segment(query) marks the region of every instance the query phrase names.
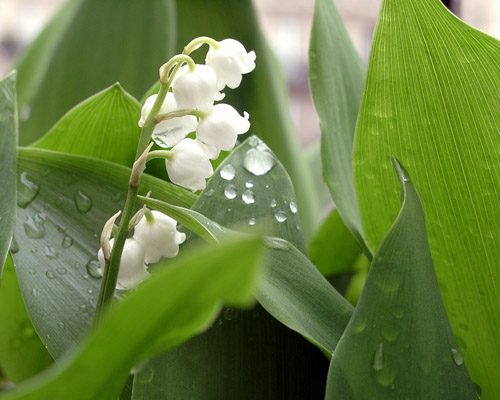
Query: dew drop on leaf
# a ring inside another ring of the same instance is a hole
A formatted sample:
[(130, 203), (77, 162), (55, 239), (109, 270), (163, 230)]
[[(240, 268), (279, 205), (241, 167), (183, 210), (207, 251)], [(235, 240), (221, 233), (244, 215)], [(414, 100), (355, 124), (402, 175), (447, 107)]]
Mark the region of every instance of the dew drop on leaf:
[(376, 350), (373, 358), (373, 362), (372, 366), (374, 370), (374, 371), (378, 371), (383, 370), (384, 366), (383, 343), (380, 343)]
[(242, 199), (245, 204), (251, 204), (255, 203), (255, 197), (253, 191), (249, 189), (246, 189), (242, 195)]
[(230, 181), (234, 179), (235, 175), (235, 169), (232, 165), (228, 164), (227, 163), (220, 171), (220, 176), (225, 180)]
[(20, 249), (17, 241), (15, 237), (13, 235), (10, 247), (10, 249), (9, 249), (12, 254), (14, 254), (18, 253)]
[(73, 243), (73, 239), (69, 236), (65, 236), (62, 241), (62, 246), (63, 248), (67, 248), (71, 247)]
[(231, 184), (229, 186), (228, 184), (224, 190), (224, 194), (226, 198), (231, 200), (236, 198), (237, 194), (237, 190), (235, 186)]
[(250, 189), (251, 187), (252, 189), (254, 185), (253, 181), (249, 180), (250, 181), (246, 181), (245, 184), (245, 188)]
[(26, 235), (31, 238), (36, 239), (43, 238), (45, 235), (44, 220), (37, 214), (27, 217), (23, 225)]
[(55, 277), (55, 275), (53, 271), (49, 270), (45, 272), (45, 274), (48, 279), (54, 279)]
[(265, 144), (261, 142), (255, 147), (248, 150), (244, 156), (243, 165), (246, 170), (254, 175), (259, 176), (265, 175), (273, 168), (276, 163), (275, 157), (269, 149)]
[(92, 202), (91, 198), (81, 191), (79, 191), (75, 194), (74, 199), (75, 205), (78, 211), (82, 213), (86, 213), (90, 211), (92, 207)]
[(57, 253), (53, 246), (49, 245), (48, 244), (45, 248), (44, 253), (45, 256), (50, 259), (54, 259), (57, 258), (58, 254)]
[(296, 203), (294, 201), (290, 201), (289, 206), (290, 210), (292, 214), (296, 214), (298, 210)]
[(102, 278), (102, 275), (100, 269), (100, 264), (98, 260), (94, 259), (91, 260), (90, 259), (86, 265), (86, 270), (89, 276), (96, 279)]
[(287, 216), (285, 212), (281, 211), (277, 211), (274, 215), (275, 218), (277, 222), (282, 223), (286, 221), (287, 220)]
[(462, 354), (456, 349), (452, 348), (451, 351), (452, 357), (454, 361), (457, 366), (461, 366), (464, 362), (464, 359)]
[(248, 223), (250, 226), (254, 226), (256, 223), (256, 219), (254, 218), (250, 218)]
[(22, 172), (20, 176), (17, 194), (17, 205), (22, 208), (26, 208), (37, 196), (40, 190), (40, 186), (31, 180), (26, 172)]

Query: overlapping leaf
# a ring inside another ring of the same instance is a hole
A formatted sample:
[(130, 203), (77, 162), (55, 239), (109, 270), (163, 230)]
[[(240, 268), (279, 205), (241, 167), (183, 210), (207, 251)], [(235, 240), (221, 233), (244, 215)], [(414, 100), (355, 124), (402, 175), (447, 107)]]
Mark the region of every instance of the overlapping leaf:
[(15, 218), (16, 196), (16, 154), (18, 127), (17, 112), (16, 87), (16, 74), (12, 73), (0, 82), (0, 181), (2, 184), (2, 195), (0, 198), (0, 279), (1, 277), (3, 264), (4, 264), (11, 241)]
[[(57, 358), (75, 343), (90, 325), (101, 280), (96, 277), (96, 253), (99, 247), (99, 235), (105, 220), (122, 208), (128, 184), (130, 169), (116, 164), (95, 159), (37, 149), (20, 149), (19, 154), (19, 198), (24, 200), (18, 206), (15, 234), (19, 248), (14, 257), (19, 282), (27, 308), (38, 333), (52, 355)], [(139, 192), (144, 194), (150, 190), (158, 197), (178, 205), (189, 206), (194, 202), (194, 195), (170, 184), (145, 175)]]
[[(213, 319), (223, 302), (233, 306), (247, 306), (252, 300), (252, 290), (257, 279), (262, 252), (260, 241), (255, 239), (241, 240), (195, 252), (171, 262), (161, 262), (153, 276), (108, 311), (99, 324), (76, 351), (66, 357), (43, 374), (21, 385), (15, 390), (0, 397), (3, 400), (23, 399), (44, 400), (48, 399), (57, 400), (73, 399), (78, 400), (112, 399), (118, 396), (131, 368), (138, 364), (146, 356), (153, 354), (152, 350), (169, 349), (199, 332)], [(160, 334), (161, 345), (157, 345)]]
[(500, 83), (498, 65), (500, 46), (498, 41), (464, 24), (445, 9), (439, 0), (424, 0), (417, 2), (385, 0), (375, 36), (364, 97), (357, 127), (355, 150), (355, 170), (357, 190), (366, 239), (373, 249), (379, 245), (398, 210), (396, 181), (390, 170), (390, 156), (395, 153), (412, 172), (412, 178), (421, 196), (427, 218), (429, 242), (438, 278), (453, 329), (459, 339), (471, 377), (483, 387), (483, 399), (493, 399), (500, 390), (496, 372), (500, 367), (500, 346), (498, 340), (500, 321), (499, 281), (500, 237), (500, 170), (499, 101)]
[(374, 258), (361, 298), (332, 358), (327, 387), (327, 400), (380, 400), (412, 398), (435, 400), (470, 400), (478, 398), (475, 388), (467, 373), (462, 356), (459, 352), (449, 324), (439, 290), (427, 241), (423, 211), (418, 196), (405, 171), (395, 162), (404, 195), (401, 211)]

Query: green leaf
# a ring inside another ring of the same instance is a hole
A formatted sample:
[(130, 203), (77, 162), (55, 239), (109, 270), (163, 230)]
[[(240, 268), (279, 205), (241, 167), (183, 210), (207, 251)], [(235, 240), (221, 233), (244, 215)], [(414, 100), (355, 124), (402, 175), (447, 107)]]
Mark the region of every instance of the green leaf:
[(343, 222), (337, 209), (333, 209), (324, 221), (309, 247), (310, 258), (313, 263), (324, 276), (332, 276), (351, 271), (355, 262), (361, 254), (361, 247)]
[(4, 322), (0, 326), (0, 367), (5, 373), (8, 379), (16, 383), (24, 380), (36, 374), (51, 365), (52, 359), (36, 334), (25, 308), (19, 288), (13, 264), (10, 257), (6, 260), (0, 293), (0, 320)]
[(140, 115), (140, 104), (124, 90), (118, 83), (87, 99), (68, 112), (50, 131), (34, 144), (35, 147), (98, 158), (129, 166), (133, 164), (140, 132), (137, 122)]
[(193, 209), (200, 212), (208, 218), (224, 226), (231, 227), (237, 225), (250, 231), (281, 237), (287, 239), (303, 252), (307, 252), (302, 230), (299, 215), (303, 210), (297, 204), (294, 189), (286, 170), (269, 148), (257, 136), (252, 136), (239, 146), (221, 163), (208, 183), (206, 188), (193, 207)]
[(352, 159), (355, 128), (363, 86), (365, 71), (362, 61), (356, 52), (332, 0), (316, 0), (309, 54), (309, 77), (312, 96), (321, 122), (321, 152), (324, 178), (329, 188), (333, 200), (346, 225), (363, 244), (363, 232), (354, 185)]
[(3, 400), (19, 399), (27, 400), (66, 399), (85, 400), (117, 398), (131, 368), (141, 362), (156, 346), (158, 335), (163, 333), (162, 342), (164, 349), (171, 348), (204, 329), (217, 313), (223, 302), (235, 306), (247, 306), (252, 300), (252, 291), (258, 275), (258, 268), (262, 253), (260, 240), (245, 239), (195, 252), (177, 259), (160, 263), (153, 276), (112, 307), (97, 326), (77, 350), (38, 378), (19, 386), (17, 390), (0, 397)]
[(20, 73), (20, 81), (27, 80), (27, 84), (23, 87), (20, 106), (26, 119), (22, 122), (20, 142), (24, 145), (31, 143), (43, 135), (66, 111), (94, 93), (119, 81), (133, 96), (140, 97), (158, 77), (158, 68), (172, 55), (175, 42), (175, 5), (173, 0), (150, 0), (146, 5), (141, 0), (70, 0), (23, 57), (18, 66)]
[(16, 153), (18, 129), (16, 89), (16, 73), (13, 72), (0, 82), (0, 181), (2, 185), (2, 194), (0, 198), (0, 279), (2, 274), (2, 268), (6, 259), (7, 253), (11, 243), (15, 220), (16, 198)]
[(370, 247), (375, 248), (380, 244), (398, 209), (396, 200), (397, 184), (390, 170), (390, 155), (396, 154), (412, 172), (413, 181), (421, 196), (427, 218), (429, 242), (443, 296), (453, 329), (459, 340), (472, 379), (481, 385), (484, 399), (495, 398), (500, 391), (500, 381), (496, 373), (500, 368), (500, 306), (498, 294), (500, 247), (500, 199), (498, 190), (500, 183), (499, 101), (500, 83), (498, 76), (498, 61), (500, 57), (500, 42), (466, 25), (448, 12), (439, 0), (425, 0), (417, 2), (385, 0), (375, 36), (364, 97), (357, 127), (355, 150), (355, 172), (358, 195), (366, 238)]
[(326, 399), (359, 400), (363, 399), (378, 400), (413, 398), (436, 400), (454, 400), (477, 399), (476, 390), (466, 371), (462, 356), (458, 351), (447, 317), (439, 290), (427, 241), (423, 212), (418, 195), (404, 170), (395, 162), (404, 195), (400, 213), (375, 256), (361, 298), (332, 358), (328, 379)]
[[(31, 193), (30, 200), (17, 209), (17, 223), (14, 231), (20, 249), (14, 256), (16, 271), (25, 303), (37, 332), (53, 357), (58, 358), (79, 339), (91, 323), (101, 280), (95, 277), (95, 265), (100, 233), (105, 221), (123, 207), (131, 169), (110, 162), (84, 157), (31, 148), (25, 149), (21, 148), (19, 154), (20, 192)], [(189, 206), (194, 202), (194, 195), (180, 188), (146, 175), (141, 182), (140, 193), (144, 194), (151, 189), (155, 196), (178, 205)]]
[(204, 34), (220, 40), (230, 37), (241, 41), (248, 50), (255, 50), (257, 57), (255, 70), (244, 77), (241, 86), (235, 90), (226, 90), (226, 102), (235, 106), (240, 112), (248, 111), (250, 115), (251, 133), (257, 135), (268, 144), (286, 168), (297, 190), (298, 201), (301, 211), (301, 217), (306, 237), (311, 236), (318, 221), (317, 208), (317, 201), (310, 174), (292, 126), (287, 97), (285, 81), (282, 70), (270, 49), (259, 27), (251, 1), (245, 0), (230, 2), (223, 0), (213, 0), (209, 2), (202, 0), (192, 0), (188, 1), (177, 1), (179, 33), (178, 50), (180, 51), (193, 38)]

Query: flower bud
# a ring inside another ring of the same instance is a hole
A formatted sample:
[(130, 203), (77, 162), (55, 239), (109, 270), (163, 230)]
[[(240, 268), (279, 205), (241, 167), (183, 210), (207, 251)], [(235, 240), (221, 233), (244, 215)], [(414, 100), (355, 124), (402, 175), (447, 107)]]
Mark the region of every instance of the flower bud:
[(206, 183), (205, 179), (209, 177), (213, 174), (213, 169), (206, 151), (200, 145), (196, 140), (186, 138), (171, 149), (172, 154), (170, 158), (166, 160), (166, 166), (167, 172), (172, 182), (179, 185), (194, 191), (201, 190), (206, 187)]
[[(145, 256), (144, 248), (134, 239), (126, 239), (120, 261), (117, 283), (117, 289), (132, 289), (148, 278), (150, 274), (148, 273), (144, 262)], [(105, 263), (104, 256), (101, 248), (98, 253), (98, 259), (101, 266), (101, 270), (104, 270)], [(114, 239), (110, 239), (109, 243), (112, 249), (114, 243)]]
[(239, 41), (232, 39), (226, 39), (218, 42), (218, 47), (210, 47), (206, 57), (206, 64), (210, 66), (215, 70), (217, 78), (217, 89), (222, 90), (226, 85), (233, 89), (239, 86), (242, 80), (242, 75), (251, 72), (255, 67), (256, 53), (253, 51), (247, 53), (245, 48)]
[(182, 109), (206, 109), (213, 105), (215, 100), (220, 100), (223, 96), (217, 89), (217, 80), (215, 72), (211, 66), (197, 64), (192, 71), (185, 65), (181, 67), (175, 76), (172, 86), (172, 90), (178, 107)]
[(176, 257), (178, 253), (180, 244), (184, 242), (186, 238), (185, 234), (177, 231), (177, 221), (158, 211), (155, 210), (151, 211), (153, 219), (149, 221), (144, 215), (135, 228), (134, 239), (141, 244), (145, 251), (145, 260), (148, 264), (158, 262), (162, 257), (171, 258)]
[(249, 130), (250, 126), (247, 112), (243, 117), (238, 114), (237, 110), (227, 104), (217, 104), (200, 120), (197, 131), (197, 139), (206, 144), (213, 146), (219, 150), (224, 150), (228, 151), (232, 150), (235, 145), (238, 135), (245, 133)]
[[(196, 117), (189, 115), (185, 116), (177, 117), (167, 120), (161, 121), (157, 123), (153, 131), (152, 138), (160, 147), (166, 148), (174, 146), (178, 143), (188, 134), (196, 130), (197, 125), (197, 121)], [(158, 114), (160, 115), (169, 113), (179, 110), (173, 93), (168, 92)], [(138, 126), (143, 127), (146, 119), (150, 112), (157, 98), (157, 94), (148, 97), (141, 111), (141, 118)]]

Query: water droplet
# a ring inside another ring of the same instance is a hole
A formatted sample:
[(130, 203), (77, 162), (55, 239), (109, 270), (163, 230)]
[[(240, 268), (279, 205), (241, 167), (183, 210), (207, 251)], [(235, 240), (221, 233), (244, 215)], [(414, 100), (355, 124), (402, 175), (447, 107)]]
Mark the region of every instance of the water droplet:
[(50, 259), (54, 259), (57, 258), (58, 254), (57, 253), (53, 246), (49, 245), (48, 244), (45, 248), (44, 253), (45, 256)]
[(380, 343), (377, 349), (374, 354), (372, 368), (373, 366), (374, 371), (379, 371), (383, 369), (384, 367), (383, 345), (383, 344), (384, 343)]
[(65, 324), (61, 321), (59, 321), (58, 323), (57, 321), (57, 325), (60, 329), (64, 329), (65, 328)]
[(73, 242), (73, 238), (69, 236), (65, 236), (62, 241), (62, 247), (64, 248), (68, 248), (72, 246)]
[(388, 387), (392, 385), (395, 379), (397, 374), (397, 370), (393, 367), (391, 366), (387, 366), (382, 369), (382, 370), (375, 372), (375, 377), (377, 381), (380, 385), (384, 387)]
[(205, 191), (204, 194), (207, 198), (208, 197), (214, 196), (213, 195), (215, 192), (215, 190), (211, 188), (211, 189)]
[(87, 312), (87, 305), (83, 304), (82, 303), (79, 307), (79, 310), (83, 312)]
[(27, 236), (34, 239), (43, 238), (45, 235), (44, 221), (39, 214), (35, 214), (35, 215), (27, 217), (23, 225), (25, 232)]
[(250, 218), (248, 223), (250, 224), (248, 225), (254, 226), (256, 223), (256, 219), (254, 218)]
[(17, 205), (22, 208), (26, 208), (37, 196), (40, 190), (40, 186), (34, 182), (30, 179), (26, 172), (22, 172), (20, 176), (19, 181), (17, 196)]
[(255, 203), (255, 197), (253, 191), (249, 189), (246, 189), (242, 195), (242, 199), (245, 204), (251, 204)]
[(32, 288), (31, 292), (32, 296), (37, 297), (39, 294), (39, 289), (35, 288)]
[(94, 293), (93, 289), (88, 289), (87, 292), (89, 294), (93, 294)]
[(92, 202), (91, 198), (84, 193), (80, 191), (79, 191), (75, 194), (74, 199), (75, 205), (79, 212), (84, 213), (85, 213), (89, 212), (92, 207)]
[(273, 249), (288, 251), (291, 249), (291, 244), (285, 240), (277, 238), (273, 238), (269, 237), (264, 240), (265, 245)]
[(361, 333), (365, 330), (366, 326), (367, 326), (366, 321), (356, 321), (353, 326), (353, 330), (357, 333)]
[(279, 211), (274, 214), (275, 219), (280, 223), (282, 223), (286, 221), (287, 220), (287, 216), (285, 212), (281, 211)]
[(152, 382), (154, 378), (154, 371), (152, 367), (148, 365), (145, 366), (145, 367), (140, 370), (135, 379), (140, 383), (146, 384)]
[(67, 273), (67, 269), (64, 267), (58, 267), (57, 269), (56, 267), (56, 272), (61, 275), (65, 275)]
[(245, 187), (249, 189), (252, 188), (253, 188), (254, 184), (253, 181), (250, 180), (245, 182)]
[(100, 264), (98, 260), (94, 259), (91, 259), (86, 265), (86, 270), (89, 276), (93, 278), (98, 279), (102, 277), (102, 274), (100, 268)]
[(457, 366), (461, 366), (464, 362), (464, 359), (462, 354), (456, 349), (452, 348), (451, 351), (453, 360)]
[(231, 321), (236, 319), (237, 317), (237, 312), (235, 309), (231, 308), (225, 308), (223, 312), (223, 318), (228, 321)]
[(275, 157), (269, 149), (265, 144), (261, 142), (257, 147), (249, 149), (246, 153), (244, 158), (243, 165), (245, 169), (254, 175), (259, 176), (265, 175), (273, 168), (276, 163)]
[(232, 165), (228, 164), (224, 166), (223, 167), (220, 171), (220, 176), (224, 179), (228, 181), (231, 181), (235, 176), (235, 169)]
[(229, 185), (227, 185), (224, 191), (224, 194), (226, 198), (231, 200), (236, 198), (237, 194), (237, 190), (235, 186), (231, 184)]
[(389, 342), (393, 342), (398, 338), (399, 334), (399, 330), (396, 324), (390, 323), (391, 322), (386, 322), (384, 326), (381, 329), (381, 334), (383, 338)]
[(55, 277), (55, 275), (53, 271), (49, 270), (45, 272), (45, 274), (48, 279), (54, 279)]
[(298, 210), (297, 207), (296, 203), (294, 201), (290, 201), (289, 206), (290, 210), (292, 214), (296, 214)]
[(274, 199), (273, 199), (270, 204), (271, 208), (275, 208), (277, 205), (277, 201)]
[(23, 106), (19, 115), (19, 119), (23, 122), (27, 121), (29, 118), (31, 114), (31, 107), (28, 105), (24, 105), (26, 106)]
[(9, 249), (12, 254), (14, 254), (18, 253), (20, 249), (16, 239), (13, 235), (10, 247), (10, 249)]

